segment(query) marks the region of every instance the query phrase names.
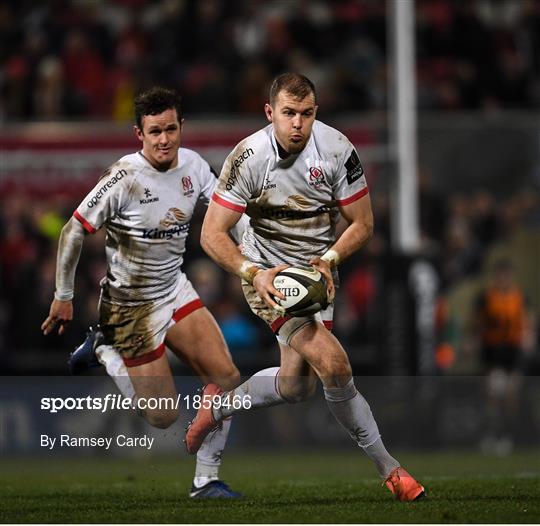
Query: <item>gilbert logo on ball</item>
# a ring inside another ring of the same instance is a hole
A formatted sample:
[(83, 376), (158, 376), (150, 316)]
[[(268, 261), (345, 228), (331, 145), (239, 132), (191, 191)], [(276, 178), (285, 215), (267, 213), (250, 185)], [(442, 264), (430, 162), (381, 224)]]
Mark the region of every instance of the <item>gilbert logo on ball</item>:
[(290, 267), (278, 273), (273, 281), (274, 287), (285, 295), (285, 299), (274, 298), (277, 304), (285, 308), (286, 314), (296, 317), (308, 316), (316, 313), (328, 306), (328, 300), (326, 286), (326, 280), (320, 272), (313, 268), (304, 268)]

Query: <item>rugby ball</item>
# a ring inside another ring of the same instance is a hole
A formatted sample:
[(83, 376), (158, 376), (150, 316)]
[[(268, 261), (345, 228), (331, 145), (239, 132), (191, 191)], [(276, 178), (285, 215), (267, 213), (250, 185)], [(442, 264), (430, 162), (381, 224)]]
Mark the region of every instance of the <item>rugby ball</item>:
[(285, 300), (275, 297), (274, 299), (280, 306), (284, 307), (287, 314), (294, 317), (300, 317), (312, 315), (324, 309), (328, 306), (327, 287), (326, 281), (323, 275), (314, 268), (304, 268), (290, 267), (278, 273), (275, 277), (273, 283), (274, 287), (285, 295)]

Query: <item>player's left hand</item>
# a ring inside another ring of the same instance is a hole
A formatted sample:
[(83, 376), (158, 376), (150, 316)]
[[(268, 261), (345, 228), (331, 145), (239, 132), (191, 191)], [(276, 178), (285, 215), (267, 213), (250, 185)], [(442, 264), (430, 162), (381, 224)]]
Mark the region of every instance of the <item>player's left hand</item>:
[(285, 309), (274, 301), (274, 298), (277, 297), (284, 300), (285, 299), (285, 295), (277, 290), (273, 285), (273, 281), (276, 275), (290, 266), (287, 264), (283, 264), (272, 268), (271, 269), (261, 270), (255, 274), (253, 281), (253, 286), (258, 294), (268, 306), (282, 314), (285, 314)]
[(50, 333), (58, 326), (58, 334), (60, 335), (64, 334), (66, 325), (73, 319), (73, 306), (72, 301), (61, 301), (53, 298), (48, 316), (42, 324), (41, 329), (44, 335), (48, 335)]
[(332, 276), (331, 268), (329, 263), (319, 257), (313, 257), (309, 262), (312, 266), (322, 274), (326, 280), (327, 284), (327, 289), (328, 301), (330, 304), (333, 303), (335, 295), (335, 288)]

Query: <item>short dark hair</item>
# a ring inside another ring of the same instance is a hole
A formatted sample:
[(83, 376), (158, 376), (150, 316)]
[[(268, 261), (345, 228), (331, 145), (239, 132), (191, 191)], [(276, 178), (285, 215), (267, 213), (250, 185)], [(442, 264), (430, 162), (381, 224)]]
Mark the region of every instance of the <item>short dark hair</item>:
[(312, 94), (316, 100), (316, 93), (314, 83), (302, 74), (289, 72), (278, 75), (274, 80), (270, 88), (269, 97), (270, 104), (274, 105), (278, 95), (281, 91), (285, 91), (300, 101), (310, 94)]
[(179, 93), (172, 89), (156, 86), (141, 93), (136, 97), (134, 102), (135, 112), (135, 118), (137, 126), (142, 130), (142, 117), (148, 115), (157, 115), (168, 109), (175, 108), (180, 123), (182, 119), (181, 102), (181, 97)]

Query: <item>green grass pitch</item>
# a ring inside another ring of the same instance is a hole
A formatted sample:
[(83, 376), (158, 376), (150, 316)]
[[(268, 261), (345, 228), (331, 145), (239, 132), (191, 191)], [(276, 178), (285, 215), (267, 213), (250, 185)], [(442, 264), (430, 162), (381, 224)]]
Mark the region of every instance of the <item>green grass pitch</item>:
[(247, 497), (233, 501), (216, 501), (190, 500), (187, 496), (193, 472), (194, 459), (186, 457), (110, 459), (104, 456), (72, 459), (3, 459), (0, 471), (0, 515), (2, 523), (409, 523), (540, 523), (540, 451), (522, 452), (506, 458), (487, 457), (478, 454), (458, 452), (452, 453), (398, 454), (401, 462), (425, 484), (429, 497), (419, 502), (405, 504), (394, 501), (375, 475), (374, 467), (359, 453), (352, 449), (341, 453), (318, 452), (250, 453), (226, 455), (221, 476), (235, 489), (244, 493)]

